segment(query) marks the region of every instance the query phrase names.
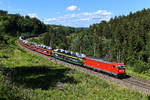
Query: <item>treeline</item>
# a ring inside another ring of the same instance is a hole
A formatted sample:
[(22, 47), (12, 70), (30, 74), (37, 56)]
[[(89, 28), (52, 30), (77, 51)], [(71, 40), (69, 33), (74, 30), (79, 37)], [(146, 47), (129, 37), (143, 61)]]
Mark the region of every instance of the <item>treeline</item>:
[(49, 45), (53, 48), (62, 48), (67, 50), (69, 46), (70, 43), (68, 41), (68, 36), (69, 36), (74, 33), (78, 33), (82, 31), (82, 28), (75, 28), (67, 26), (55, 25), (47, 25), (48, 29), (47, 27), (47, 32), (45, 32), (45, 34), (43, 36), (44, 43), (45, 45)]
[(28, 16), (22, 16), (18, 14), (8, 14), (8, 12), (6, 11), (0, 10), (0, 34), (4, 34), (2, 33), (7, 34), (13, 36), (18, 36), (24, 34), (40, 34), (46, 31), (46, 25), (40, 21), (40, 20), (36, 18), (32, 18)]
[(143, 72), (150, 68), (149, 66), (150, 64), (150, 9), (144, 9), (141, 11), (137, 11), (139, 12), (133, 13), (131, 12), (129, 15), (125, 16), (120, 16), (110, 19), (110, 21), (109, 22), (103, 21), (100, 23), (91, 25), (88, 29), (82, 29), (79, 31), (72, 34), (65, 34), (64, 31), (60, 31), (53, 29), (49, 28), (50, 31), (47, 33), (44, 39), (46, 41), (50, 41), (47, 44), (57, 48), (58, 45), (60, 47), (58, 48), (68, 49), (70, 50), (84, 53), (89, 56), (93, 56), (118, 62), (124, 62), (129, 65), (134, 67), (136, 72)]
[(97, 45), (94, 47), (93, 45), (93, 51), (94, 51), (100, 55), (97, 55), (103, 58), (111, 58), (111, 59), (119, 62), (123, 62), (131, 64), (131, 65), (137, 62), (149, 63), (150, 61), (150, 51), (149, 53), (150, 45), (150, 9), (144, 9), (141, 11), (139, 11), (135, 13), (131, 13), (127, 16), (122, 16), (116, 17), (112, 19), (108, 22), (102, 21), (101, 23), (92, 25), (89, 29), (89, 33), (93, 34), (94, 37), (93, 42), (93, 44), (95, 40), (96, 41), (98, 42), (94, 44)]
[(8, 12), (6, 11), (0, 10), (0, 42), (1, 46), (4, 42), (5, 41), (6, 43), (8, 39), (6, 39), (10, 36), (16, 37), (16, 36), (36, 34), (40, 34), (46, 31), (47, 28), (45, 24), (40, 21), (40, 20), (36, 18), (32, 18), (28, 16), (22, 16), (18, 14), (8, 14)]

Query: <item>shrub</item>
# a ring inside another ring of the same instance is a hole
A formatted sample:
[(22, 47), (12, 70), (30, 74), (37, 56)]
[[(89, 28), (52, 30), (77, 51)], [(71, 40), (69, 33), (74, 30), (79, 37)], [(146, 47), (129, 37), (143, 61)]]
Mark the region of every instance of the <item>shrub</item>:
[(139, 60), (138, 59), (134, 65), (134, 71), (139, 73), (143, 73), (147, 70), (149, 69), (149, 64)]

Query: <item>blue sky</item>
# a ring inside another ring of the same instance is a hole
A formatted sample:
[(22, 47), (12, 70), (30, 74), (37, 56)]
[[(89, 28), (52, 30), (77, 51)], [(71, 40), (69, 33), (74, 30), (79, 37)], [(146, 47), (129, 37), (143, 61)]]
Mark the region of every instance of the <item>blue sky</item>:
[(18, 13), (22, 15), (23, 16), (28, 15), (32, 17), (36, 17), (42, 21), (47, 24), (53, 24), (69, 26), (78, 27), (87, 27), (92, 24), (94, 23), (98, 23), (102, 20), (110, 21), (109, 20), (109, 19), (115, 16), (123, 15), (127, 15), (131, 12), (135, 12), (143, 9), (144, 8), (150, 8), (150, 0), (0, 0), (0, 9), (3, 10), (7, 10), (9, 14), (10, 13)]

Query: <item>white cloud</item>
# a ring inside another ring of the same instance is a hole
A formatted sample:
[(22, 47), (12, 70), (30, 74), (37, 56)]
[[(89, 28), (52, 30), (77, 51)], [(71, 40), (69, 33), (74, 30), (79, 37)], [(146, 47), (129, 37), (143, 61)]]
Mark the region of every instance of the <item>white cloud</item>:
[(103, 20), (108, 21), (110, 20), (112, 13), (108, 11), (104, 10), (96, 10), (98, 11), (90, 12), (85, 12), (77, 13), (67, 14), (63, 16), (61, 16), (54, 18), (47, 18), (43, 20), (45, 23), (54, 24), (69, 25), (76, 27), (76, 26), (79, 27), (85, 26), (86, 27), (94, 23), (98, 23)]
[(109, 12), (108, 13), (105, 9), (105, 12), (104, 10), (102, 14), (105, 15), (111, 15), (113, 13)]
[(95, 14), (102, 14), (103, 11), (101, 10), (97, 10), (97, 11), (93, 13)]
[(49, 18), (44, 20), (47, 22), (54, 21), (58, 20), (55, 18)]
[(68, 7), (67, 8), (68, 11), (73, 11), (77, 10), (78, 7), (74, 5), (72, 5)]
[(88, 16), (92, 14), (88, 12), (83, 12), (85, 13), (81, 13), (86, 16)]
[(76, 14), (72, 14), (71, 16), (72, 18), (76, 17)]
[(90, 16), (91, 15), (111, 15), (111, 12), (109, 12), (105, 10), (98, 10), (95, 12), (93, 12), (89, 13), (91, 12), (87, 12), (81, 13), (84, 15)]
[(82, 21), (89, 21), (91, 19), (89, 18), (82, 18), (78, 20)]
[(33, 14), (26, 14), (32, 18), (38, 18), (36, 13), (31, 13)]

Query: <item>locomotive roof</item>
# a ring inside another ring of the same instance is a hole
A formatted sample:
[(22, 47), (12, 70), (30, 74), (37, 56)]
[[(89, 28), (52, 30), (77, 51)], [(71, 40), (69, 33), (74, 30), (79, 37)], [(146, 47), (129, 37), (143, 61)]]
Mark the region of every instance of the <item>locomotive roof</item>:
[(88, 57), (88, 59), (89, 59), (101, 62), (109, 64), (112, 63), (112, 62), (105, 60), (94, 57)]

